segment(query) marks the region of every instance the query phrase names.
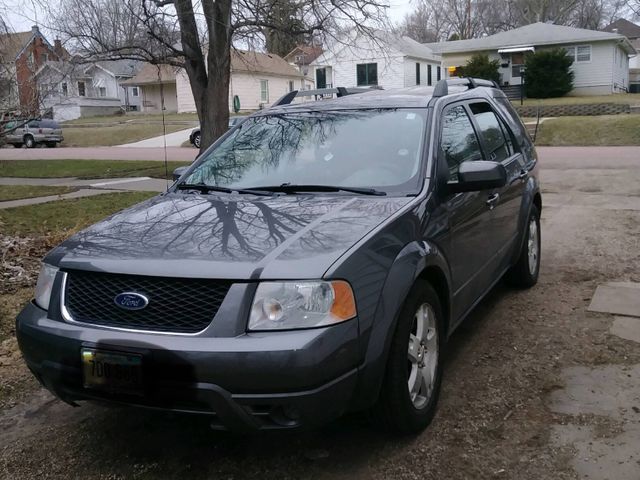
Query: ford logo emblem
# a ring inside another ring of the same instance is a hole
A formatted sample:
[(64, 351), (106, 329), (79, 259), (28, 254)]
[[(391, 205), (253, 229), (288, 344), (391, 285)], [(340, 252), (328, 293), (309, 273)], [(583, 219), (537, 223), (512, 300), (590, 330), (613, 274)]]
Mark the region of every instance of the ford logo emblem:
[(117, 295), (114, 299), (114, 303), (119, 307), (126, 310), (140, 310), (146, 307), (149, 303), (149, 299), (145, 296), (141, 294), (133, 292), (124, 292)]

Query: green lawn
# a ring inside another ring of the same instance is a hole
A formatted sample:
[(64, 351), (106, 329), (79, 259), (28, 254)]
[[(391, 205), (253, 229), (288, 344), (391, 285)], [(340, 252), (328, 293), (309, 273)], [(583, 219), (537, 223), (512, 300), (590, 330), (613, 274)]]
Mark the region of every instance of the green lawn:
[[(583, 104), (606, 103), (615, 103), (640, 104), (640, 94), (636, 94), (620, 93), (621, 94), (616, 94), (596, 96), (578, 96), (572, 97), (570, 96), (557, 98), (539, 99), (524, 99), (524, 105), (530, 105), (534, 106), (539, 105), (560, 105)], [(516, 106), (520, 105), (520, 99), (511, 99), (512, 103)]]
[[(45, 178), (61, 178), (65, 177), (92, 178), (130, 177), (147, 176), (157, 178), (165, 178), (165, 167), (164, 162), (154, 161), (119, 161), (75, 159), (71, 160), (6, 160), (0, 161), (0, 177)], [(173, 170), (179, 166), (189, 165), (189, 162), (169, 161), (168, 166), (169, 179)]]
[(165, 133), (171, 133), (189, 128), (188, 126), (182, 125), (167, 125), (164, 127), (160, 124), (121, 124), (115, 126), (72, 128), (64, 125), (62, 131), (64, 140), (61, 146), (66, 147), (79, 147), (112, 146), (130, 143), (162, 135)]
[(97, 196), (74, 199), (68, 199), (41, 204), (0, 210), (0, 229), (3, 233), (11, 235), (33, 235), (52, 234), (61, 239), (73, 232), (94, 223), (111, 214), (156, 195), (152, 192), (128, 192), (124, 193), (105, 194)]
[[(68, 121), (63, 123), (63, 126), (74, 125), (100, 123), (131, 122), (162, 121), (162, 114), (132, 113), (134, 112), (123, 115), (99, 116), (87, 117), (83, 117), (73, 120)], [(198, 117), (196, 113), (166, 113), (164, 117), (166, 122), (177, 121), (191, 121), (196, 122), (198, 121)]]
[(575, 146), (640, 145), (640, 115), (612, 115), (606, 116), (559, 117), (545, 121), (540, 125), (536, 141), (536, 145), (547, 146)]
[(58, 186), (42, 186), (20, 185), (0, 185), (0, 201), (5, 201), (21, 199), (54, 195), (59, 195), (71, 192), (77, 189), (72, 187)]

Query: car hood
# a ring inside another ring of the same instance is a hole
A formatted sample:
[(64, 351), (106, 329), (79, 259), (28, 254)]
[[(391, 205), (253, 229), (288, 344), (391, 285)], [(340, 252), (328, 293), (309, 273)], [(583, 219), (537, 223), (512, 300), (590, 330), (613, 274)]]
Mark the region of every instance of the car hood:
[(249, 279), (319, 278), (347, 250), (369, 232), (409, 202), (412, 198), (314, 195), (293, 195), (269, 197), (251, 197), (240, 195), (210, 195), (170, 193), (154, 198), (118, 213), (75, 235), (50, 252), (45, 261), (63, 268), (134, 274), (183, 277)]

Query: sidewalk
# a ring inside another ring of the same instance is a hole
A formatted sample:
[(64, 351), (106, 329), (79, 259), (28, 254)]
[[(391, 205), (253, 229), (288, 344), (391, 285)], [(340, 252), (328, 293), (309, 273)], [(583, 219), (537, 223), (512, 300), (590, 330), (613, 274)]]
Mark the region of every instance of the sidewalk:
[(63, 199), (93, 196), (108, 193), (114, 193), (126, 191), (137, 191), (164, 192), (171, 185), (171, 181), (146, 177), (83, 180), (74, 178), (51, 178), (47, 179), (31, 178), (16, 178), (0, 177), (0, 185), (30, 185), (79, 187), (79, 190), (65, 194), (30, 198), (0, 202), (0, 209), (4, 209), (50, 202)]
[(184, 142), (189, 140), (189, 136), (193, 128), (187, 129), (143, 140), (136, 142), (115, 146), (118, 148), (162, 148), (166, 146), (169, 147), (180, 147)]

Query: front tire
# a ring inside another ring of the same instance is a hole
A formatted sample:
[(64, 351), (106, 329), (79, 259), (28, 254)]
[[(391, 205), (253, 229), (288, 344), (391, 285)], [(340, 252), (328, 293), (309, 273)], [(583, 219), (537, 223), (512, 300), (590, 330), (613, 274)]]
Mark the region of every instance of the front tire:
[(389, 430), (405, 434), (418, 433), (427, 427), (435, 415), (442, 377), (442, 363), (441, 358), (444, 345), (444, 325), (442, 311), (438, 295), (428, 282), (419, 279), (412, 289), (404, 304), (392, 341), (385, 375), (379, 399), (373, 411), (375, 420)]
[(24, 143), (27, 149), (28, 148), (35, 148), (36, 144), (34, 138), (30, 135), (28, 135), (24, 137)]
[(525, 232), (525, 239), (517, 262), (507, 273), (505, 279), (511, 285), (522, 288), (529, 288), (535, 285), (538, 280), (540, 265), (541, 241), (540, 214), (537, 206), (533, 205), (527, 222), (527, 228)]

